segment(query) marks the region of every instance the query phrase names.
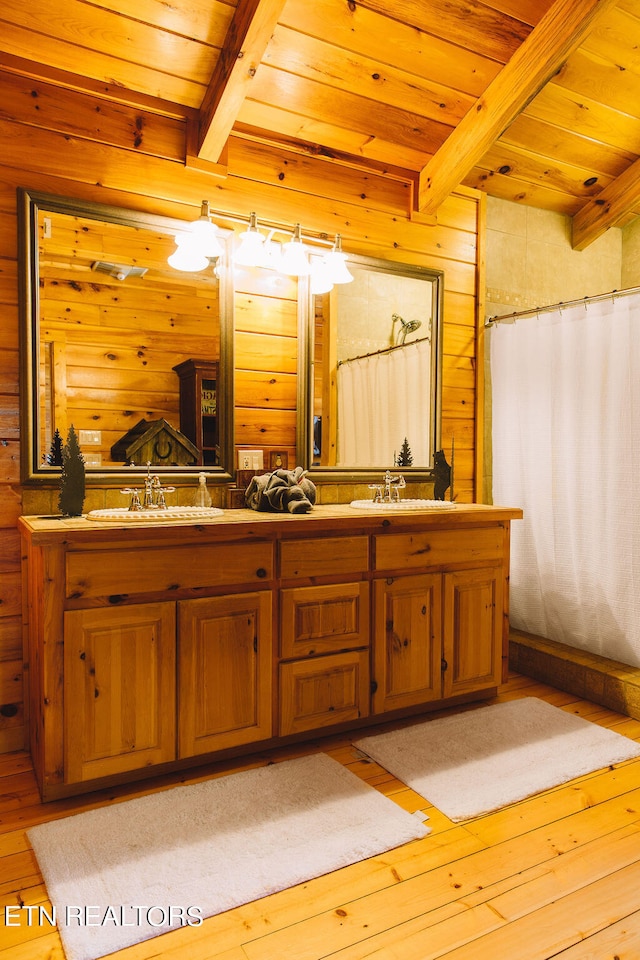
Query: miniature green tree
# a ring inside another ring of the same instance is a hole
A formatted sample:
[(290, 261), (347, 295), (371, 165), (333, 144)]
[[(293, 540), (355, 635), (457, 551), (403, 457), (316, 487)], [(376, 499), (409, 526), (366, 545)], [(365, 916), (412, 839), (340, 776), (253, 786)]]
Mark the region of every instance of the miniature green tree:
[(406, 467), (411, 466), (413, 462), (413, 459), (407, 437), (406, 436), (402, 444), (400, 452), (397, 458), (397, 466)]
[(59, 499), (58, 504), (60, 512), (66, 516), (81, 516), (85, 495), (85, 465), (74, 426), (70, 425), (67, 441), (62, 450), (62, 467)]
[(49, 453), (46, 458), (46, 463), (51, 466), (62, 466), (63, 462), (63, 441), (58, 428), (56, 428), (53, 437)]

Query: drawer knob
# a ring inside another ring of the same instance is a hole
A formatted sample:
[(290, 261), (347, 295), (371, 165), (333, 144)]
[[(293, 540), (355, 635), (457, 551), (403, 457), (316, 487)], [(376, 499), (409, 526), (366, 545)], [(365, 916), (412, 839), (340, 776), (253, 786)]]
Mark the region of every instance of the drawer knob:
[(265, 568), (258, 568), (256, 572), (256, 576), (261, 579), (265, 578), (267, 576), (267, 572)]

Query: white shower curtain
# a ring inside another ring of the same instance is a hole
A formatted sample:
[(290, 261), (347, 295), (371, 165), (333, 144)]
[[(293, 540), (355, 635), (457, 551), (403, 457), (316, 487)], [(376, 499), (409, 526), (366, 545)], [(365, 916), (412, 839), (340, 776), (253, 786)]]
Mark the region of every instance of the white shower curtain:
[(493, 503), (523, 507), (525, 519), (512, 524), (511, 619), (512, 626), (640, 667), (640, 296), (632, 294), (560, 309), (554, 308), (511, 324), (499, 323), (490, 330), (493, 434)]
[(424, 338), (387, 351), (343, 362), (338, 368), (337, 379), (338, 414), (338, 443), (337, 462), (339, 466), (391, 469), (406, 437), (415, 466), (425, 466), (430, 462), (431, 384), (431, 342)]

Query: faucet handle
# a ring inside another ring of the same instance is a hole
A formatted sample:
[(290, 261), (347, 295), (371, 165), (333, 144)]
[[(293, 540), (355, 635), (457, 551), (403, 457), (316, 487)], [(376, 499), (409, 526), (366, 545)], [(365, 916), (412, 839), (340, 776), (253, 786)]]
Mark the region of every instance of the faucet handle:
[(139, 492), (136, 488), (122, 488), (119, 493), (130, 496), (129, 511), (138, 511), (142, 509)]
[(403, 475), (399, 474), (393, 477), (387, 470), (386, 479), (386, 488), (388, 492), (388, 500), (400, 501), (400, 490), (406, 486), (406, 482)]
[(372, 483), (368, 484), (368, 488), (375, 491), (373, 502), (379, 502), (383, 500), (383, 489), (382, 485)]

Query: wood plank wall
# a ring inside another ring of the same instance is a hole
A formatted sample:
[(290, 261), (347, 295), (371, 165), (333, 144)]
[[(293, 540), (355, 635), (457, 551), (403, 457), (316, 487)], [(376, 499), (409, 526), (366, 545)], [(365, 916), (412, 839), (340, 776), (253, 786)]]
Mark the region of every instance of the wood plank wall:
[(235, 268), (235, 448), (264, 450), (264, 468), (269, 469), (269, 453), (278, 451), (287, 453), (290, 467), (295, 466), (297, 361), (297, 305), (298, 285), (295, 279), (263, 270)]
[[(0, 752), (23, 747), (25, 719), (22, 690), (20, 546), (15, 524), (23, 506), (19, 470), (19, 381), (16, 187), (192, 220), (205, 197), (215, 209), (246, 216), (252, 209), (264, 218), (301, 223), (311, 231), (341, 232), (345, 251), (429, 266), (445, 271), (444, 377), (443, 382), (443, 445), (448, 451), (455, 435), (456, 492), (461, 501), (477, 499), (476, 408), (481, 382), (476, 383), (477, 334), (475, 313), (482, 284), (478, 241), (481, 236), (482, 195), (464, 188), (444, 202), (435, 227), (412, 215), (412, 185), (407, 181), (351, 171), (326, 159), (295, 154), (232, 136), (228, 150), (228, 176), (219, 176), (219, 168), (187, 158), (186, 145), (193, 115), (147, 97), (134, 104), (119, 90), (117, 107), (96, 93), (88, 95), (30, 77), (15, 63), (0, 70), (0, 265), (0, 641)], [(275, 296), (240, 276), (237, 309), (237, 446), (269, 446), (271, 440), (261, 432), (264, 406), (276, 408), (291, 451), (295, 427), (295, 338), (293, 292), (284, 288)], [(278, 326), (272, 325), (271, 312), (278, 314)]]

